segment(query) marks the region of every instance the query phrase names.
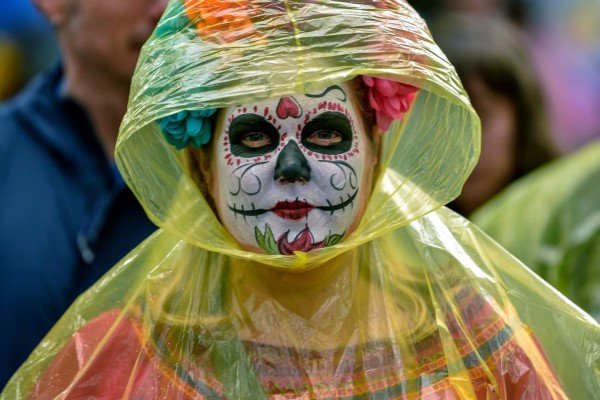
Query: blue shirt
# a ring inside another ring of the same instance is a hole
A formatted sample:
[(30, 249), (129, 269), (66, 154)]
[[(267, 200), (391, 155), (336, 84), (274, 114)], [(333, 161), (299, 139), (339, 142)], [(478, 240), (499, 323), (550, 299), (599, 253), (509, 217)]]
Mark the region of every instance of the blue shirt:
[(113, 164), (108, 160), (85, 112), (72, 100), (61, 94), (62, 70), (58, 66), (35, 79), (22, 93), (0, 106), (0, 320), (3, 326), (0, 330), (0, 384), (1, 388), (76, 297), (98, 279), (134, 247), (156, 229), (122, 180)]

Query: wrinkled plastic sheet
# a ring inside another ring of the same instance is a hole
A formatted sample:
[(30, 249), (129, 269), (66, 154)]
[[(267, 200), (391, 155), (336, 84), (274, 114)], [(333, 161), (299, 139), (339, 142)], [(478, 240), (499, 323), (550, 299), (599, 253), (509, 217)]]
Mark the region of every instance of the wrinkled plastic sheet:
[[(117, 162), (127, 182), (159, 229), (78, 299), (37, 348), (5, 388), (1, 398), (89, 398), (197, 399), (336, 398), (590, 399), (598, 397), (599, 328), (595, 321), (569, 302), (468, 221), (441, 206), (456, 197), (478, 157), (480, 124), (451, 65), (433, 42), (422, 19), (403, 1), (171, 1), (155, 33), (144, 47), (133, 81), (129, 109), (122, 126), (116, 152)], [(335, 246), (290, 256), (258, 254), (243, 250), (224, 229), (196, 184), (184, 150), (177, 151), (164, 140), (156, 120), (182, 110), (203, 110), (322, 89), (362, 74), (390, 79), (421, 88), (405, 120), (392, 124), (383, 141), (375, 183), (363, 220), (354, 232)]]

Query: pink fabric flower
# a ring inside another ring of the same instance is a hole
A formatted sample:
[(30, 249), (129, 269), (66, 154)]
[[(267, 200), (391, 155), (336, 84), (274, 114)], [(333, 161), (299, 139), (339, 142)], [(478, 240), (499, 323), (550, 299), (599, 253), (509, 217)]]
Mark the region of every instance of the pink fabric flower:
[(384, 132), (388, 130), (392, 121), (402, 119), (405, 112), (407, 112), (412, 104), (419, 89), (413, 86), (385, 79), (366, 76), (362, 76), (363, 82), (369, 87), (369, 102), (375, 111), (376, 117), (376, 127)]

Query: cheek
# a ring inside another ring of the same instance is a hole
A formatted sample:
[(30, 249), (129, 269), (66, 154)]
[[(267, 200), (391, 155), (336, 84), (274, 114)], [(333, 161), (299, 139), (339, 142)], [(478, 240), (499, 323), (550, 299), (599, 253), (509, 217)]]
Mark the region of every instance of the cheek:
[(490, 115), (483, 121), (482, 134), (482, 148), (481, 161), (485, 164), (489, 164), (491, 168), (495, 169), (506, 174), (509, 173), (516, 161), (516, 124), (515, 115), (510, 107), (498, 107), (495, 112)]
[(222, 188), (227, 187), (229, 182), (235, 174), (236, 169), (239, 168), (240, 163), (235, 163), (236, 159), (230, 156), (230, 153), (222, 151), (217, 151), (217, 158), (214, 163), (216, 166), (214, 179), (215, 183), (215, 188), (224, 189)]
[(273, 184), (274, 166), (273, 156), (268, 157), (262, 156), (253, 159), (228, 157), (220, 157), (216, 163), (216, 174), (213, 178), (215, 182), (215, 191), (220, 192), (220, 199), (226, 203), (238, 202), (245, 198), (259, 198), (269, 191)]

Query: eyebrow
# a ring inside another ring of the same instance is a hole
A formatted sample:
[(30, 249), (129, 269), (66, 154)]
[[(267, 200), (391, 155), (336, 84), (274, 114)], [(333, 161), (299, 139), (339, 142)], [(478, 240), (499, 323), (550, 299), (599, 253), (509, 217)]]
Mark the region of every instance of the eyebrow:
[(322, 93), (316, 94), (303, 94), (307, 97), (312, 98), (319, 98), (323, 97), (329, 93), (330, 92), (336, 90), (340, 92), (341, 92), (342, 98), (337, 97), (339, 98), (337, 99), (342, 102), (346, 102), (347, 100), (347, 95), (345, 91), (339, 86), (337, 85), (333, 85), (324, 90)]

